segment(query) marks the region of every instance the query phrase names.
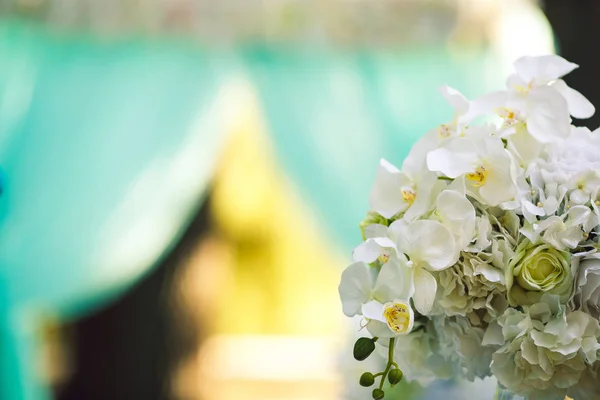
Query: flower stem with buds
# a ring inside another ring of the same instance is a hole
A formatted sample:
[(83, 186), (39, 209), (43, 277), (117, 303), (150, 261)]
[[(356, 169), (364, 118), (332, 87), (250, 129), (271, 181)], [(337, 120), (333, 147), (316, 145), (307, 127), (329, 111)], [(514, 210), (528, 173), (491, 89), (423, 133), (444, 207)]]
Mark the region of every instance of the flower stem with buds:
[(380, 391), (382, 389), (386, 378), (392, 366), (395, 364), (393, 360), (393, 355), (395, 343), (395, 338), (390, 338), (389, 344), (388, 355), (388, 361), (385, 369), (383, 373), (379, 387)]

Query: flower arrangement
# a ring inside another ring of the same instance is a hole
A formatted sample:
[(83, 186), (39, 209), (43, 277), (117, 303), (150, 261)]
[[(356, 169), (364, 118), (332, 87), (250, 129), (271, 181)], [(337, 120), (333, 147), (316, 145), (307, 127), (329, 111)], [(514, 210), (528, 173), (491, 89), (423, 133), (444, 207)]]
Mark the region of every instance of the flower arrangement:
[(591, 102), (560, 79), (578, 66), (556, 55), (519, 58), (514, 64), (515, 73), (508, 78), (506, 90), (490, 93), (472, 101), (446, 85), (440, 90), (455, 111), (453, 120), (427, 133), (413, 147), (400, 169), (381, 159), (370, 198), (370, 210), (360, 225), (364, 240), (353, 252), (353, 263), (343, 271), (339, 291), (345, 316), (361, 316), (370, 335), (359, 339), (354, 346), (355, 359), (365, 359), (379, 346), (387, 347), (388, 361), (384, 371), (377, 373), (365, 372), (359, 381), (362, 386), (374, 386), (373, 399), (385, 398), (384, 380), (396, 385), (403, 378), (425, 384), (435, 379), (496, 377), (501, 389), (532, 399), (564, 399), (567, 395), (579, 400), (600, 398), (597, 383), (600, 351), (600, 133), (572, 125), (571, 117), (588, 119), (595, 111)]

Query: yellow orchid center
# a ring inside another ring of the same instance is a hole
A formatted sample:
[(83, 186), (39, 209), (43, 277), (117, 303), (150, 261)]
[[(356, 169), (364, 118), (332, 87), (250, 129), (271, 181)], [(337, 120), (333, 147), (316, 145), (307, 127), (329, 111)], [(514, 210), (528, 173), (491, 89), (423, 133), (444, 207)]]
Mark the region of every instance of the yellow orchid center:
[(402, 188), (401, 191), (402, 197), (404, 201), (411, 204), (415, 201), (416, 195), (415, 191), (409, 188)]
[(516, 114), (515, 111), (511, 110), (510, 108), (504, 107), (500, 107), (495, 110), (498, 116), (502, 118), (511, 120), (515, 118)]
[(520, 85), (513, 85), (514, 88), (518, 93), (525, 94), (529, 93), (531, 91), (533, 84), (533, 82), (529, 82), (526, 86)]
[(467, 174), (466, 177), (469, 180), (473, 182), (474, 186), (479, 187), (484, 185), (488, 172), (484, 166), (479, 166), (475, 171), (475, 172)]
[(393, 303), (385, 308), (383, 313), (388, 325), (393, 332), (397, 334), (407, 333), (411, 327), (411, 310), (407, 304), (397, 302), (399, 303)]
[(438, 134), (440, 138), (447, 138), (451, 136), (451, 131), (449, 126), (445, 124), (443, 124), (439, 126), (438, 130)]
[(518, 124), (522, 122), (522, 118), (518, 112), (512, 109), (505, 107), (500, 107), (495, 110), (496, 114), (504, 120), (503, 127), (506, 128), (511, 127)]
[(388, 262), (390, 257), (389, 253), (385, 252), (378, 257), (378, 260), (383, 264), (387, 263)]

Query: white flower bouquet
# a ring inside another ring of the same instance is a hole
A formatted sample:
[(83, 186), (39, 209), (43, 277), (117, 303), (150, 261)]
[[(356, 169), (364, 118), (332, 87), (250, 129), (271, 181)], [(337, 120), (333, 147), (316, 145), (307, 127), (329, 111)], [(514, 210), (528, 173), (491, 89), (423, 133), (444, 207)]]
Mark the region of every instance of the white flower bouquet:
[(384, 380), (396, 385), (403, 377), (425, 384), (435, 379), (496, 377), (500, 389), (531, 399), (564, 399), (567, 395), (579, 400), (600, 398), (598, 380), (600, 340), (600, 133), (571, 125), (571, 118), (589, 118), (594, 112), (594, 105), (560, 78), (579, 66), (556, 55), (536, 57), (522, 57), (514, 63), (515, 71), (507, 80), (507, 90), (491, 93), (470, 102), (455, 89), (445, 86), (440, 90), (456, 112), (452, 121), (432, 130), (416, 143), (400, 169), (381, 159), (370, 198), (371, 211), (360, 225), (364, 241), (353, 251), (353, 263), (343, 272), (339, 290), (345, 316), (361, 316), (370, 335), (359, 339), (354, 346), (355, 359), (364, 360), (379, 346), (387, 347), (388, 361), (384, 372), (365, 372), (360, 379), (361, 386), (374, 386), (373, 399), (384, 399)]

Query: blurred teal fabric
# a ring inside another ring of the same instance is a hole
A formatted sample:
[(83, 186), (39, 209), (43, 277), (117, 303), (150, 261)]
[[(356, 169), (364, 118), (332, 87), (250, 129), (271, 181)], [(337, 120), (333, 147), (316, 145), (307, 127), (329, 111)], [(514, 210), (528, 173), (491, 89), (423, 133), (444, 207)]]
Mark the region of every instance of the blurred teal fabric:
[(6, 188), (0, 200), (0, 399), (48, 399), (48, 393), (38, 379), (33, 361), (37, 350), (35, 322), (46, 313), (66, 317), (85, 314), (123, 292), (158, 260), (178, 237), (200, 203), (224, 137), (227, 120), (235, 117), (235, 104), (229, 105), (226, 87), (242, 75), (256, 86), (281, 166), (316, 212), (324, 230), (347, 253), (359, 240), (358, 223), (368, 208), (368, 194), (381, 156), (399, 165), (415, 139), (453, 115), (437, 90), (444, 82), (473, 96), (490, 88), (480, 85), (488, 71), (482, 53), (455, 58), (440, 48), (393, 52), (341, 52), (244, 46), (236, 52), (210, 51), (172, 41), (153, 43), (141, 39), (106, 43), (98, 39), (60, 35), (16, 21), (0, 23), (0, 166), (4, 171)]
[(49, 395), (38, 380), (36, 325), (45, 315), (70, 317), (89, 312), (122, 292), (158, 261), (183, 230), (201, 202), (225, 134), (230, 106), (223, 97), (224, 78), (235, 76), (236, 63), (225, 54), (206, 54), (195, 48), (175, 43), (149, 43), (140, 39), (106, 43), (91, 38), (59, 35), (20, 22), (5, 22), (0, 25), (0, 162), (5, 176), (5, 189), (0, 201), (0, 360), (1, 364), (0, 399), (46, 399)]
[(257, 85), (266, 114), (269, 132), (278, 152), (279, 161), (315, 211), (327, 234), (347, 254), (361, 241), (358, 225), (369, 209), (368, 198), (380, 158), (385, 158), (399, 167), (415, 141), (431, 129), (452, 119), (454, 110), (446, 102), (438, 89), (444, 84), (454, 87), (472, 98), (502, 85), (502, 81), (489, 81), (488, 76), (502, 77), (494, 68), (492, 56), (482, 53), (451, 54), (442, 46), (392, 52), (361, 51), (327, 52), (313, 49), (253, 48), (244, 53), (253, 82)]

